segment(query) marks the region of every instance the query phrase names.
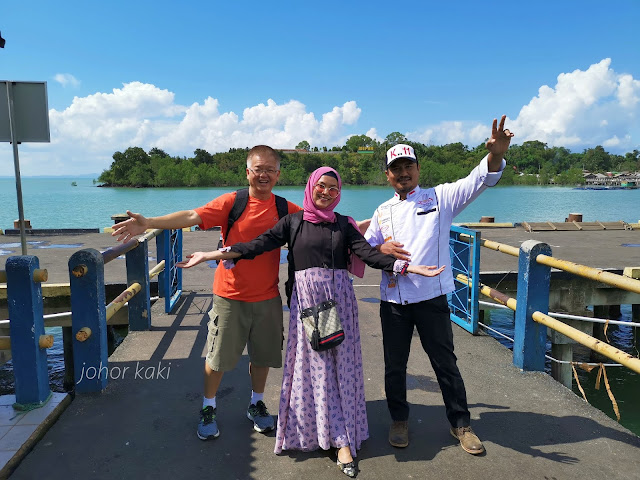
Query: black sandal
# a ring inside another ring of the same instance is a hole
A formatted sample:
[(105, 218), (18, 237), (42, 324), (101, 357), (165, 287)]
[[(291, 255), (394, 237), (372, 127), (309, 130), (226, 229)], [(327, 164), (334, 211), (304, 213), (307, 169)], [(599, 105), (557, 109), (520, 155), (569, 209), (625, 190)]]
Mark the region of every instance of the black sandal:
[(357, 475), (358, 471), (355, 463), (352, 459), (352, 461), (348, 463), (342, 463), (338, 458), (337, 463), (337, 464), (341, 471), (346, 475), (351, 478), (355, 478)]
[(338, 452), (339, 454), (339, 448), (335, 448), (335, 452), (337, 460), (337, 465), (344, 474), (351, 478), (355, 478), (358, 474), (358, 470), (355, 461), (353, 460), (347, 463), (342, 463), (339, 459)]

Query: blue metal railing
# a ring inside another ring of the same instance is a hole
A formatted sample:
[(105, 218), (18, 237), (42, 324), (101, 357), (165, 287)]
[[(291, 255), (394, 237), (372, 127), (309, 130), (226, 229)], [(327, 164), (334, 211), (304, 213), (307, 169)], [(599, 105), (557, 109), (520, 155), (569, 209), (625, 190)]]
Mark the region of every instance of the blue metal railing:
[(156, 237), (157, 247), (158, 262), (165, 260), (165, 270), (159, 274), (159, 296), (165, 298), (165, 312), (169, 313), (173, 308), (182, 293), (182, 269), (176, 268), (176, 263), (182, 260), (182, 241), (183, 237), (182, 230), (165, 230), (163, 234)]
[(41, 284), (33, 274), (39, 269), (39, 258), (29, 255), (9, 257), (6, 262), (6, 275), (9, 316), (16, 320), (10, 322), (11, 349), (15, 382), (16, 407), (25, 406), (37, 406), (45, 404), (51, 394), (49, 386), (47, 355), (46, 348), (41, 347), (40, 339), (44, 334), (43, 305)]
[[(517, 306), (515, 317), (513, 360), (513, 364), (525, 371), (544, 371), (546, 347), (546, 327), (534, 321), (531, 314), (535, 311), (548, 312), (550, 277), (550, 268), (535, 262), (538, 254), (551, 255), (551, 248), (546, 244), (531, 240), (523, 243), (518, 252), (519, 264), (517, 288)], [(450, 237), (450, 252), (456, 289), (450, 296), (451, 320), (475, 335), (478, 331), (479, 303), (479, 288), (480, 250), (482, 242), (479, 232), (462, 227), (452, 226)]]
[[(62, 327), (70, 331), (69, 352), (65, 343), (65, 355), (73, 358), (65, 358), (65, 365), (78, 393), (100, 391), (106, 387), (108, 380), (108, 357), (107, 324), (112, 315), (128, 301), (128, 321), (130, 330), (149, 330), (151, 323), (150, 283), (148, 241), (156, 236), (158, 261), (153, 274), (163, 268), (158, 280), (160, 296), (165, 296), (165, 311), (170, 312), (182, 292), (182, 271), (175, 266), (182, 256), (182, 231), (157, 230), (129, 242), (107, 250), (102, 253), (94, 249), (86, 249), (75, 252), (68, 262), (71, 298), (72, 327)], [(46, 280), (46, 270), (39, 270), (39, 259), (33, 255), (8, 257), (5, 271), (0, 271), (0, 282), (6, 282), (10, 323), (10, 345), (12, 353), (17, 405), (33, 405), (44, 404), (50, 395), (46, 350), (54, 337), (44, 335), (43, 304), (41, 282)], [(126, 255), (127, 287), (111, 304), (105, 305), (104, 265), (124, 254)]]
[[(451, 320), (474, 335), (478, 333), (479, 309), (478, 299), (479, 295), (477, 288), (469, 288), (473, 285), (478, 285), (480, 261), (480, 233), (464, 227), (452, 226), (450, 232), (450, 239), (449, 243), (452, 269), (454, 279), (455, 289), (448, 297), (451, 314)], [(461, 273), (469, 280), (465, 283), (455, 278)]]
[[(101, 253), (93, 249), (80, 250), (73, 255), (69, 261), (71, 291), (72, 329), (75, 335), (75, 341), (73, 347), (73, 359), (75, 387), (77, 393), (100, 391), (107, 386), (108, 376), (107, 320), (128, 301), (128, 320), (130, 331), (148, 330), (151, 326), (150, 283), (148, 256), (148, 241), (156, 236), (157, 256), (157, 263), (164, 261), (164, 268), (159, 277), (159, 295), (165, 297), (165, 312), (171, 311), (182, 291), (182, 273), (175, 265), (182, 257), (182, 230), (156, 230), (148, 234)], [(127, 280), (128, 288), (108, 305), (105, 305), (104, 280), (104, 264), (126, 253)]]

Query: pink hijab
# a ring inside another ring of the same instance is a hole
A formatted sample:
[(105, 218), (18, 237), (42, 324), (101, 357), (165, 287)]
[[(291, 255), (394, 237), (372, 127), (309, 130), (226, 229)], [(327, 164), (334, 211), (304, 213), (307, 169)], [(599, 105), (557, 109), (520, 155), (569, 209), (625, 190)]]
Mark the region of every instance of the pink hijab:
[[(306, 185), (303, 203), (303, 219), (313, 223), (323, 223), (321, 222), (334, 223), (336, 220), (336, 216), (333, 210), (340, 203), (341, 193), (339, 193), (332, 203), (323, 209), (318, 208), (313, 201), (313, 191), (315, 186), (321, 177), (330, 172), (337, 176), (338, 187), (341, 191), (342, 183), (341, 178), (337, 171), (332, 168), (324, 166), (319, 168), (312, 172)], [(348, 271), (353, 274), (361, 278), (363, 277), (365, 264), (359, 257), (352, 253), (349, 265)], [(347, 217), (349, 221), (359, 233), (360, 231), (355, 221), (352, 217)]]

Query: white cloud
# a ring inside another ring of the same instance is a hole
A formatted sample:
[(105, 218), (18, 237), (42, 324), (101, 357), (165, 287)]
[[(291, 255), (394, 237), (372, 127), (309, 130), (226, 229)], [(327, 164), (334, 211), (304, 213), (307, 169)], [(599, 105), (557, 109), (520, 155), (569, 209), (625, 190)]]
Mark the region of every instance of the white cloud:
[(640, 82), (628, 74), (619, 74), (610, 68), (612, 60), (608, 58), (590, 66), (586, 71), (579, 70), (560, 74), (554, 87), (542, 86), (537, 96), (522, 108), (517, 118), (509, 123), (518, 136), (518, 142), (529, 140), (539, 140), (548, 144), (578, 149), (601, 145), (614, 148), (619, 151), (634, 148), (630, 133), (638, 129), (640, 86)]
[[(51, 135), (51, 144), (25, 144), (20, 147), (21, 170), (23, 175), (98, 173), (110, 165), (113, 153), (135, 145), (147, 150), (158, 146), (173, 155), (190, 156), (197, 147), (212, 152), (226, 151), (232, 147), (250, 147), (257, 144), (267, 144), (277, 148), (292, 148), (303, 139), (314, 145), (331, 145), (344, 143), (345, 127), (356, 123), (361, 112), (355, 101), (349, 101), (321, 115), (320, 120), (300, 102), (293, 99), (281, 105), (270, 99), (265, 103), (245, 108), (240, 116), (233, 112), (221, 112), (219, 100), (209, 97), (202, 102), (186, 106), (176, 104), (174, 93), (150, 84), (131, 82), (108, 93), (99, 92), (85, 97), (75, 97), (68, 107), (60, 111), (53, 109), (49, 112)], [(10, 150), (0, 151), (0, 174), (10, 174), (11, 159)]]
[[(540, 87), (537, 96), (533, 97), (528, 104), (523, 106), (515, 119), (508, 118), (506, 124), (515, 134), (514, 143), (520, 143), (530, 140), (539, 140), (551, 146), (564, 146), (575, 151), (600, 145), (610, 148), (612, 152), (626, 152), (638, 147), (638, 139), (633, 140), (633, 134), (637, 135), (640, 130), (640, 81), (627, 74), (620, 74), (611, 69), (611, 59), (607, 58), (590, 66), (586, 71), (578, 70), (558, 75), (556, 84), (552, 87), (545, 85)], [(455, 121), (439, 123), (407, 134), (410, 139), (433, 144), (444, 144), (460, 141), (471, 146), (477, 145), (490, 135), (490, 123), (485, 124)]]
[(371, 128), (364, 134), (367, 136), (372, 139), (381, 142), (385, 140), (381, 137), (379, 135), (376, 128)]
[(72, 74), (66, 73), (59, 73), (54, 75), (53, 79), (64, 87), (70, 86), (73, 87), (77, 87), (80, 85), (80, 81), (75, 78)]
[[(83, 97), (75, 97), (70, 105), (62, 110), (50, 109), (51, 144), (24, 144), (20, 146), (20, 162), (23, 175), (98, 173), (109, 167), (114, 152), (138, 145), (146, 150), (158, 146), (173, 155), (190, 156), (197, 147), (213, 153), (239, 147), (267, 144), (277, 148), (292, 148), (303, 139), (316, 146), (342, 145), (353, 132), (349, 127), (356, 125), (362, 112), (355, 101), (349, 101), (319, 115), (309, 111), (303, 102), (293, 100), (280, 104), (271, 99), (257, 105), (247, 106), (240, 114), (222, 110), (218, 99), (210, 97), (190, 105), (176, 104), (174, 93), (151, 84), (132, 82), (106, 93), (99, 92)], [(539, 140), (551, 146), (564, 146), (576, 151), (601, 144), (615, 154), (639, 148), (640, 120), (640, 82), (627, 73), (617, 73), (611, 67), (611, 59), (605, 59), (585, 69), (559, 74), (555, 86), (543, 85), (527, 104), (522, 107), (516, 118), (507, 120), (507, 125), (516, 135), (513, 142), (520, 143), (529, 140)], [(487, 118), (479, 121), (449, 121), (425, 127), (405, 134), (409, 139), (429, 144), (442, 144), (461, 142), (472, 147), (481, 143), (490, 135), (491, 125)], [(13, 171), (11, 148), (0, 148), (0, 175), (10, 175)], [(78, 81), (70, 74), (58, 74), (54, 79), (63, 85), (78, 85)], [(365, 135), (382, 141), (374, 126)]]

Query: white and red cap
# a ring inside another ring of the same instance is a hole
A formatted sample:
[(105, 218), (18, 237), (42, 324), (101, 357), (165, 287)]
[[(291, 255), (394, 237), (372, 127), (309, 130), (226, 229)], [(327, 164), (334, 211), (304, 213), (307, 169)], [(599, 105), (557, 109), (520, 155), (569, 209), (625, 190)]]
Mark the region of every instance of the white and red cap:
[(398, 144), (388, 149), (386, 156), (386, 165), (387, 169), (396, 160), (402, 158), (408, 158), (417, 164), (417, 159), (415, 153), (414, 148), (409, 145), (403, 144)]

